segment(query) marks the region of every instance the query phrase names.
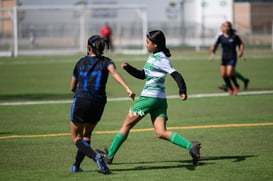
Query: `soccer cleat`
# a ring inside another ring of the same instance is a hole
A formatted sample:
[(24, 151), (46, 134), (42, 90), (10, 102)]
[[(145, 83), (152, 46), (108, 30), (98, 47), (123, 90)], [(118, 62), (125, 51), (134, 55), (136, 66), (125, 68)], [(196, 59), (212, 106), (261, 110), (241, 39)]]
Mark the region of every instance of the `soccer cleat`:
[(219, 87), (218, 85), (218, 88), (227, 92), (228, 91), (228, 87), (224, 85), (220, 85)]
[(104, 155), (104, 159), (106, 164), (112, 164), (114, 157), (110, 158), (108, 156), (108, 150), (109, 149), (105, 148), (105, 151), (104, 151), (97, 149), (95, 150), (96, 152)]
[(105, 162), (108, 164), (112, 164), (113, 160), (114, 157), (110, 158), (109, 157), (105, 157)]
[(105, 148), (105, 154), (106, 154), (105, 158), (105, 162), (108, 164), (112, 164), (114, 157), (109, 158), (108, 155), (108, 149)]
[(99, 153), (97, 153), (95, 159), (94, 159), (101, 172), (106, 175), (111, 174), (111, 172), (109, 168), (107, 166), (104, 159), (104, 155)]
[(247, 90), (248, 89), (248, 85), (250, 80), (248, 79), (247, 78), (244, 82), (244, 90)]
[(83, 171), (80, 167), (73, 164), (72, 167), (72, 173), (83, 172)]
[(239, 87), (235, 87), (233, 90), (233, 94), (236, 95), (238, 95), (239, 89)]
[(197, 165), (200, 159), (200, 155), (201, 143), (198, 141), (194, 141), (193, 143), (192, 141), (192, 146), (189, 152), (192, 157), (192, 161), (193, 165)]
[(228, 93), (231, 97), (233, 94), (233, 90), (229, 90), (229, 93)]

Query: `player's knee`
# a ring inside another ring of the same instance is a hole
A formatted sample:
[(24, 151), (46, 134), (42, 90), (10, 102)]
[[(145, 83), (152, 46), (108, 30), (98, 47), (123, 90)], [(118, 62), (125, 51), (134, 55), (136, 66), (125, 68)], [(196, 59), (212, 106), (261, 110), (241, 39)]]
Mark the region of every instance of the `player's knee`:
[(165, 134), (166, 136), (165, 132), (161, 131), (156, 131), (156, 134), (157, 138), (162, 139), (166, 139), (166, 137)]
[(90, 139), (91, 135), (87, 135), (89, 136), (84, 136), (83, 139), (85, 141), (90, 141)]
[(75, 144), (76, 144), (77, 141), (83, 138), (76, 136), (78, 137), (72, 137), (72, 143)]

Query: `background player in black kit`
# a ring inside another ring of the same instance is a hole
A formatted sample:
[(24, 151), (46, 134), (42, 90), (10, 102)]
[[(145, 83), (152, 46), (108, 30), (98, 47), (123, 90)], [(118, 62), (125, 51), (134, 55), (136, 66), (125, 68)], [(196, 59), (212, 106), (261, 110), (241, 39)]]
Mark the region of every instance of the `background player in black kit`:
[[(237, 46), (238, 48), (238, 57), (245, 59), (243, 55), (244, 51), (244, 44), (238, 35), (235, 34), (235, 30), (232, 28), (232, 24), (230, 22), (226, 21), (223, 25), (223, 34), (222, 34), (217, 38), (216, 42), (212, 45), (211, 49), (211, 53), (210, 60), (213, 60), (214, 58), (215, 53), (219, 44), (221, 44), (222, 48), (222, 61), (220, 69), (221, 69), (221, 74), (229, 90), (229, 95), (237, 95), (239, 91), (239, 85), (236, 79), (236, 73), (235, 68), (237, 61)], [(235, 87), (233, 88), (232, 83), (231, 85), (230, 79), (233, 82)]]
[[(244, 84), (244, 90), (247, 90), (248, 89), (248, 85), (250, 80), (243, 75), (242, 73), (238, 72), (238, 70), (235, 70), (235, 75), (237, 79), (241, 80)], [(221, 30), (217, 35), (215, 39), (215, 43), (219, 37), (219, 36), (223, 35), (224, 29), (224, 23), (222, 23), (221, 26)], [(226, 91), (228, 91), (228, 88), (226, 82), (224, 82), (219, 86), (217, 87), (220, 89)], [(213, 46), (213, 44), (211, 47), (212, 50)], [(245, 58), (242, 59), (246, 60)]]
[(125, 82), (123, 78), (116, 70), (114, 62), (110, 59), (103, 56), (105, 46), (105, 42), (103, 38), (97, 35), (94, 35), (88, 39), (88, 45), (87, 47), (88, 55), (80, 59), (74, 67), (73, 75), (71, 81), (70, 88), (74, 93), (74, 99), (71, 110), (71, 134), (73, 143), (77, 146), (78, 150), (75, 162), (72, 166), (72, 173), (84, 171), (80, 167), (80, 165), (85, 156), (85, 155), (94, 160), (100, 170), (104, 174), (110, 174), (111, 172), (104, 162), (104, 156), (94, 151), (90, 145), (90, 140), (93, 130), (101, 118), (107, 99), (105, 90), (109, 73), (120, 85), (124, 87), (130, 97), (134, 99), (135, 95)]

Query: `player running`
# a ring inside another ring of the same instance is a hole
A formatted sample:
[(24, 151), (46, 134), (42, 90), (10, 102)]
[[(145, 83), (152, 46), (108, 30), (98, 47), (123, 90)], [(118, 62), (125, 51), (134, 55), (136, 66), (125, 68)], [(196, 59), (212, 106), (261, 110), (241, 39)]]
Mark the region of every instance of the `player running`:
[[(244, 77), (241, 73), (236, 70), (235, 71), (235, 77), (242, 81), (244, 84), (244, 90), (247, 90), (248, 89), (248, 85), (250, 80)], [(217, 41), (219, 37), (223, 35), (226, 28), (225, 27), (225, 23), (221, 24), (221, 32), (217, 34), (215, 41), (215, 42)], [(224, 90), (224, 91), (228, 91), (228, 87), (226, 82), (224, 81), (222, 85), (218, 86), (218, 88)], [(213, 50), (213, 49), (215, 45), (212, 45), (210, 49)], [(234, 28), (233, 31), (234, 32), (235, 32)]]
[[(245, 60), (245, 57), (243, 56), (244, 50), (244, 44), (238, 35), (235, 34), (236, 30), (232, 29), (232, 25), (230, 22), (226, 21), (223, 25), (222, 27), (223, 33), (218, 37), (216, 41), (211, 47), (211, 54), (210, 58), (211, 62), (214, 59), (215, 53), (220, 43), (222, 47), (222, 61), (221, 66), (220, 68), (222, 77), (227, 86), (229, 90), (229, 95), (237, 95), (239, 91), (239, 85), (236, 79), (236, 73), (235, 69), (237, 62), (237, 47), (239, 48), (238, 51), (238, 57), (239, 57)], [(233, 87), (230, 81), (230, 80), (233, 82), (235, 87)]]
[(114, 62), (110, 59), (103, 56), (105, 46), (105, 42), (103, 38), (97, 35), (94, 35), (88, 39), (88, 45), (87, 47), (88, 55), (80, 59), (75, 66), (70, 86), (71, 91), (75, 92), (74, 99), (71, 110), (71, 132), (72, 140), (78, 149), (75, 162), (72, 166), (72, 172), (74, 173), (83, 171), (80, 166), (81, 163), (86, 155), (95, 162), (103, 174), (110, 174), (111, 172), (105, 163), (104, 159), (104, 155), (96, 152), (91, 148), (90, 139), (93, 130), (96, 126), (102, 116), (107, 99), (105, 90), (109, 73), (120, 85), (124, 87), (130, 97), (134, 99), (135, 95), (125, 82), (123, 78), (116, 70)]
[(174, 69), (169, 60), (171, 55), (169, 49), (166, 48), (166, 42), (164, 34), (159, 30), (148, 32), (146, 40), (146, 47), (149, 53), (151, 53), (142, 71), (135, 68), (127, 63), (123, 63), (122, 66), (128, 73), (137, 78), (142, 80), (146, 79), (146, 83), (139, 98), (135, 104), (130, 110), (119, 131), (116, 135), (108, 152), (106, 149), (106, 163), (111, 164), (115, 155), (122, 144), (127, 138), (131, 129), (146, 115), (150, 112), (151, 120), (158, 138), (170, 141), (172, 143), (189, 150), (189, 152), (193, 159), (193, 164), (196, 165), (200, 158), (200, 148), (201, 143), (197, 141), (195, 142), (191, 142), (184, 138), (176, 132), (168, 131), (166, 127), (166, 123), (168, 119), (167, 112), (167, 102), (165, 90), (165, 79), (168, 73), (170, 74), (176, 82), (179, 88), (180, 99), (184, 101), (187, 99), (187, 91), (185, 82), (181, 74)]

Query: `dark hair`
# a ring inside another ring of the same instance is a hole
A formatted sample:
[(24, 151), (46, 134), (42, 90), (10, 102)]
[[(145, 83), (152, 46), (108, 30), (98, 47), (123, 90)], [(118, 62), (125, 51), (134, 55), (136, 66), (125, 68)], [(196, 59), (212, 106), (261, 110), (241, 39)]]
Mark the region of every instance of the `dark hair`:
[(236, 31), (236, 29), (233, 29), (232, 25), (233, 24), (229, 21), (224, 22), (227, 23), (229, 25), (231, 34), (234, 34)]
[(150, 31), (147, 35), (147, 38), (154, 43), (158, 45), (157, 50), (156, 52), (161, 51), (165, 52), (164, 53), (167, 57), (171, 57), (170, 49), (166, 48), (166, 41), (165, 36), (163, 32), (159, 30), (152, 30), (154, 31)]
[(88, 45), (92, 47), (92, 51), (95, 55), (99, 57), (103, 55), (105, 46), (105, 40), (103, 38), (98, 35), (95, 35), (91, 36), (88, 40)]

